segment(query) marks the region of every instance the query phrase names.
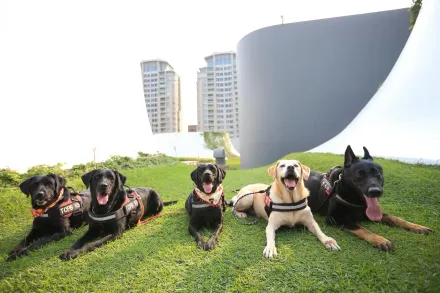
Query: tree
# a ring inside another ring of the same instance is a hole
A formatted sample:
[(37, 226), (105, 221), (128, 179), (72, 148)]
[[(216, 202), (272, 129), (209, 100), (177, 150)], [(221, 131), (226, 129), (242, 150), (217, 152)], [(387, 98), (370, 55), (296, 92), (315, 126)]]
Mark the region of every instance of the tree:
[(415, 24), (419, 13), (422, 5), (422, 0), (411, 0), (413, 1), (413, 5), (409, 8), (410, 20), (410, 25), (409, 29), (411, 29), (413, 28)]

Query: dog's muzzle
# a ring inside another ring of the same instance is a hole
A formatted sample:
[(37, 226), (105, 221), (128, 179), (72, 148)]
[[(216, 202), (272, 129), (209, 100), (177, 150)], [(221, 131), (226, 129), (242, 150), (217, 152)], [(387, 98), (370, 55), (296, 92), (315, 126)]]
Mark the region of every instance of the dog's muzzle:
[(285, 187), (289, 190), (294, 190), (296, 187), (298, 183), (299, 179), (296, 175), (294, 171), (288, 171), (284, 178), (281, 179), (282, 182)]
[(213, 192), (214, 180), (215, 179), (212, 173), (210, 172), (206, 172), (204, 173), (203, 174), (202, 181), (202, 185), (204, 193), (209, 194)]

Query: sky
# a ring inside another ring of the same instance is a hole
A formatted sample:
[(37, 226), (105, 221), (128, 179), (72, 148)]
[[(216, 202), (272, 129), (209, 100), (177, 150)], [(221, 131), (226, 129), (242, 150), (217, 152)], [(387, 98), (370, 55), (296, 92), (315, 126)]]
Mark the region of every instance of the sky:
[(43, 163), (50, 164), (63, 161), (68, 163), (89, 161), (93, 159), (93, 148), (97, 149), (97, 160), (104, 159), (111, 154), (134, 154), (138, 151), (155, 151), (143, 97), (140, 61), (159, 58), (168, 61), (180, 76), (184, 126), (197, 123), (196, 94), (197, 69), (204, 66), (204, 57), (216, 52), (236, 50), (237, 44), (246, 34), (261, 28), (280, 24), (282, 14), (285, 23), (409, 7), (412, 0), (328, 0), (216, 1), (183, 1), (179, 0), (143, 1), (82, 0), (74, 1), (41, 1), (2, 0), (0, 4), (0, 123), (1, 130), (0, 151), (0, 168), (5, 167), (22, 170), (30, 166)]

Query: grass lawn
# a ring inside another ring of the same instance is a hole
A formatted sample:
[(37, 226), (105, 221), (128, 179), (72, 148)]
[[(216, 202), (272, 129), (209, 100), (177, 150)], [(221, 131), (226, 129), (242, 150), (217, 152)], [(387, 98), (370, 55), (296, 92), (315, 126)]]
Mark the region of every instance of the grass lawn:
[[(24, 258), (8, 263), (4, 261), (8, 253), (29, 230), (32, 220), (29, 210), (30, 200), (17, 189), (0, 189), (0, 292), (222, 292), (427, 292), (439, 292), (440, 264), (440, 194), (440, 168), (405, 164), (386, 160), (375, 160), (384, 166), (385, 180), (385, 193), (380, 202), (384, 211), (435, 229), (437, 233), (429, 235), (419, 235), (400, 229), (374, 223), (364, 223), (366, 228), (385, 237), (395, 244), (395, 251), (388, 253), (380, 251), (347, 232), (324, 225), (323, 217), (315, 216), (324, 233), (336, 239), (342, 251), (329, 251), (309, 232), (303, 229), (281, 229), (276, 236), (278, 257), (269, 261), (261, 255), (265, 244), (265, 224), (264, 219), (251, 226), (240, 225), (232, 215), (230, 208), (226, 211), (223, 231), (215, 250), (208, 252), (196, 248), (194, 240), (187, 231), (188, 215), (167, 215), (145, 225), (126, 231), (122, 238), (69, 262), (62, 262), (57, 256), (86, 231), (86, 227), (76, 230), (72, 236), (50, 244)], [(164, 210), (184, 210), (184, 201), (192, 188), (189, 174), (195, 168), (178, 163), (172, 166), (158, 166), (122, 172), (128, 179), (128, 186), (147, 186), (157, 189), (165, 200), (179, 199), (179, 203)], [(267, 174), (266, 167), (248, 170), (228, 170), (224, 184), (227, 199), (231, 198), (235, 189), (254, 182), (270, 183), (271, 179)], [(315, 170), (326, 171), (334, 165), (343, 163), (343, 156), (301, 153), (285, 157), (298, 159)], [(85, 188), (78, 178), (67, 183), (79, 189)], [(211, 231), (205, 231), (206, 238)]]

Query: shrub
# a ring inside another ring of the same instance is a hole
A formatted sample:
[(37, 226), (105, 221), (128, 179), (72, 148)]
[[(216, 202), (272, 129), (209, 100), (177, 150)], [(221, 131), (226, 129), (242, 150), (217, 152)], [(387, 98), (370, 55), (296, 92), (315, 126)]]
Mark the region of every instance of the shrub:
[(21, 183), (22, 179), (22, 178), (21, 174), (16, 171), (12, 170), (8, 169), (10, 168), (6, 168), (4, 169), (0, 169), (0, 186), (2, 187), (13, 186), (17, 186)]

